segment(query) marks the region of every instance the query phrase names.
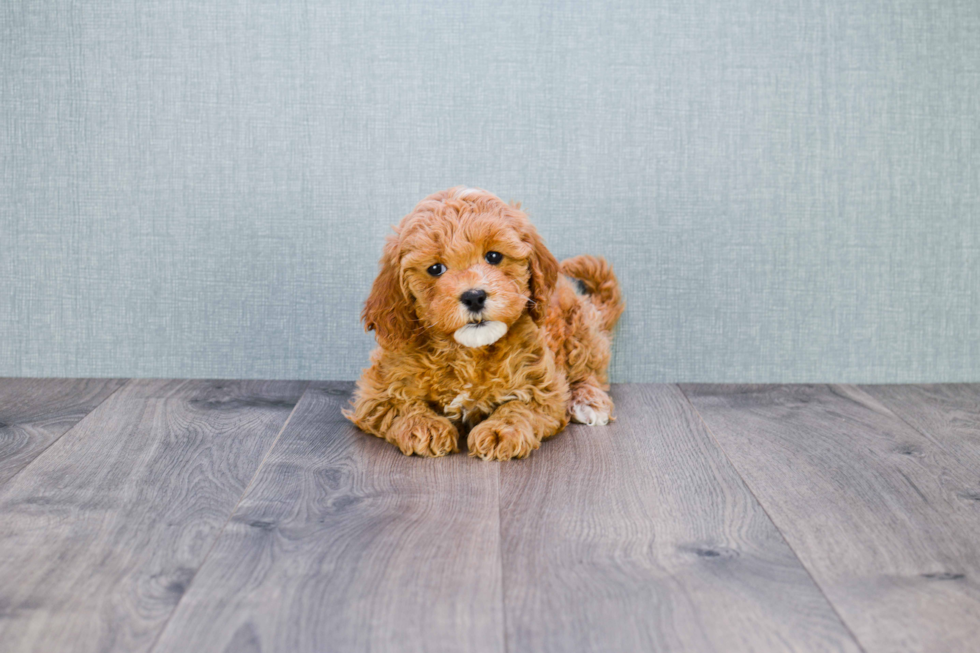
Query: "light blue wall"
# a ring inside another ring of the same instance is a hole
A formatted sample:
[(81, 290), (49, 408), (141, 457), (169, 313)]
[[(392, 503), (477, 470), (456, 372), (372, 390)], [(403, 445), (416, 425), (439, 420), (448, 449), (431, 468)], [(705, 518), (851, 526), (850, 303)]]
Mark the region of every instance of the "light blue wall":
[(980, 4), (977, 0), (669, 1), (530, 3), (523, 1), (462, 2), (172, 1), (80, 2), (0, 2), (0, 375), (354, 378), (373, 344), (357, 322), (386, 231), (426, 193), (457, 184), (475, 185), (523, 202), (556, 255), (602, 253), (617, 265), (629, 303), (616, 343), (613, 376), (618, 381), (873, 381), (980, 380)]

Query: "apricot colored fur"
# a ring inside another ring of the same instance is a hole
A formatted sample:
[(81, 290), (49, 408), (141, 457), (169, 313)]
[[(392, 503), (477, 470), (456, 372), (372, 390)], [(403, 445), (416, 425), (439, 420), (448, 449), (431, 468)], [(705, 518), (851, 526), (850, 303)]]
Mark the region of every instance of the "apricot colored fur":
[[(378, 274), (361, 315), (367, 330), (374, 330), (379, 345), (358, 383), (351, 409), (344, 413), (361, 429), (389, 441), (407, 455), (439, 456), (458, 451), (461, 433), (466, 435), (469, 453), (488, 461), (524, 457), (539, 447), (542, 440), (561, 431), (570, 419), (599, 425), (612, 418), (607, 376), (612, 330), (623, 309), (619, 286), (610, 266), (600, 258), (580, 256), (558, 263), (518, 205), (507, 204), (486, 191), (457, 187), (425, 197), (400, 223), (387, 241)], [(483, 347), (465, 347), (454, 340), (453, 333), (469, 321), (458, 300), (463, 291), (478, 287), (488, 292), (485, 319), (504, 322), (509, 329), (498, 341)], [(495, 266), (483, 259), (488, 251), (502, 252), (504, 260)], [(436, 262), (449, 269), (435, 278), (425, 271)], [(588, 294), (580, 294), (566, 275), (581, 281)]]

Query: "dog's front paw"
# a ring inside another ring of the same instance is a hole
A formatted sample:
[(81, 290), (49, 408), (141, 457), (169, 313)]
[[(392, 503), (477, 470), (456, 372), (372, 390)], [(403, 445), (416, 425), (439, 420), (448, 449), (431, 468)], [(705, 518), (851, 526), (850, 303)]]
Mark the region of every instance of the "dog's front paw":
[(422, 456), (434, 457), (441, 456), (458, 451), (458, 431), (448, 419), (435, 415), (416, 414), (403, 416), (395, 419), (386, 435), (386, 439), (397, 446), (405, 455), (416, 454)]
[(484, 460), (508, 460), (514, 458), (524, 458), (540, 446), (540, 441), (536, 438), (530, 425), (521, 421), (500, 420), (491, 418), (479, 424), (470, 431), (467, 440), (469, 455), (479, 457)]

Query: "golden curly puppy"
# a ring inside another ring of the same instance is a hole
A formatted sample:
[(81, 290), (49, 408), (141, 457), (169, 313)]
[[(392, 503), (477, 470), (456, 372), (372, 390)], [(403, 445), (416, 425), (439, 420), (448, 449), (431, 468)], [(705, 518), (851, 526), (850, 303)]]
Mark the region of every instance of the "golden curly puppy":
[(387, 241), (377, 277), (361, 314), (367, 330), (374, 330), (379, 345), (359, 381), (351, 409), (344, 414), (361, 429), (389, 441), (407, 455), (439, 456), (458, 451), (459, 434), (466, 433), (469, 453), (487, 460), (523, 458), (572, 420), (592, 425), (606, 424), (612, 418), (606, 371), (610, 356), (611, 332), (624, 308), (617, 280), (608, 264), (600, 258), (581, 256), (558, 263), (518, 205), (509, 205), (486, 191), (458, 187), (426, 197), (404, 218)]

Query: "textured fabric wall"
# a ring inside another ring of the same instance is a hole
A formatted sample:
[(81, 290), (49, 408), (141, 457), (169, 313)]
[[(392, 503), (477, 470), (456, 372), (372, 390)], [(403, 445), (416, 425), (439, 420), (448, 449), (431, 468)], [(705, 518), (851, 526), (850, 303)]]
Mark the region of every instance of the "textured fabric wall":
[(873, 381), (980, 380), (980, 4), (975, 0), (784, 0), (582, 2), (264, 2), (260, 0), (83, 2), (0, 2), (0, 375), (354, 378), (374, 341), (357, 323), (387, 229), (427, 193), (461, 183), (522, 201), (557, 256), (596, 252), (615, 262), (629, 303), (616, 343), (613, 376), (618, 381)]

